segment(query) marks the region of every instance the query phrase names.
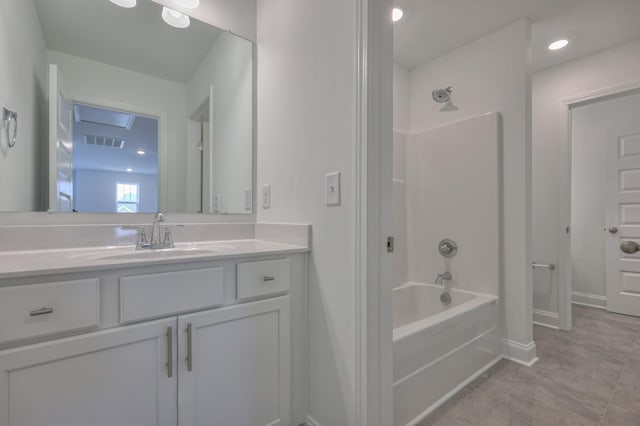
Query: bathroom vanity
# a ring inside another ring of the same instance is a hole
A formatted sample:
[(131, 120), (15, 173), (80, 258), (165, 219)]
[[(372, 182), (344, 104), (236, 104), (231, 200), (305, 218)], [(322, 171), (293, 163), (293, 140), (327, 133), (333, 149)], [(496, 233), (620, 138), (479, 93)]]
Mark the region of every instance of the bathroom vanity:
[(303, 395), (303, 336), (307, 247), (259, 240), (239, 240), (177, 244), (175, 249), (136, 251), (132, 246), (10, 252), (0, 254), (0, 426), (96, 425), (292, 425), (292, 394)]

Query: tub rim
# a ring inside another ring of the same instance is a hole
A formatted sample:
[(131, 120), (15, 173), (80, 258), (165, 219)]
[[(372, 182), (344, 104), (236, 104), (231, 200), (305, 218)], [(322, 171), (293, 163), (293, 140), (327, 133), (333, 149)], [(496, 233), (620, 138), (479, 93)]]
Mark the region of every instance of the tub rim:
[[(485, 305), (494, 303), (499, 300), (499, 297), (492, 295), (454, 288), (450, 289), (450, 293), (463, 293), (475, 296), (472, 300), (465, 302), (450, 309), (404, 325), (393, 329), (393, 341), (394, 343), (407, 338), (425, 329), (481, 307)], [(440, 289), (443, 287), (428, 283), (423, 283), (409, 282), (393, 289), (394, 292), (411, 287), (425, 287), (433, 289)]]

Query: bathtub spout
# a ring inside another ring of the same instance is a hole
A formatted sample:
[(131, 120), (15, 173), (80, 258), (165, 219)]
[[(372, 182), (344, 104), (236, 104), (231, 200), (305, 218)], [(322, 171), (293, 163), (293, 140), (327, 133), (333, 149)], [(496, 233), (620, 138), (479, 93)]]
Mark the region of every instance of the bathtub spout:
[(444, 280), (448, 281), (452, 280), (452, 276), (451, 272), (444, 272), (446, 273), (438, 274), (436, 279), (435, 282), (436, 285), (444, 285)]

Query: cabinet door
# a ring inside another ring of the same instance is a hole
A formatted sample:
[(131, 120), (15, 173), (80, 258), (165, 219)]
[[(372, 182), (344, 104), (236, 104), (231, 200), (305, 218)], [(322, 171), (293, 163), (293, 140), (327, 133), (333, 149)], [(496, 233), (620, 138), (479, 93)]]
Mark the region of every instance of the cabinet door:
[(287, 296), (178, 317), (179, 342), (179, 398), (178, 409), (180, 426), (245, 426), (288, 425), (290, 414), (290, 385), (289, 300)]
[(98, 332), (0, 352), (0, 426), (152, 426), (175, 426), (177, 417), (177, 393), (176, 352), (175, 337), (176, 318)]

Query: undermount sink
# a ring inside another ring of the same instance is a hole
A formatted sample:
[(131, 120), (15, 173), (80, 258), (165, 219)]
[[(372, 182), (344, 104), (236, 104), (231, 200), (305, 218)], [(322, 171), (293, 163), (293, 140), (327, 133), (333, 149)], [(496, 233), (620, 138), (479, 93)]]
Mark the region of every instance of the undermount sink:
[(204, 255), (222, 252), (222, 249), (190, 247), (188, 248), (153, 249), (138, 250), (136, 251), (130, 251), (124, 254), (121, 252), (117, 254), (105, 254), (100, 256), (100, 258), (105, 259), (146, 259), (165, 258), (186, 256), (195, 255)]

